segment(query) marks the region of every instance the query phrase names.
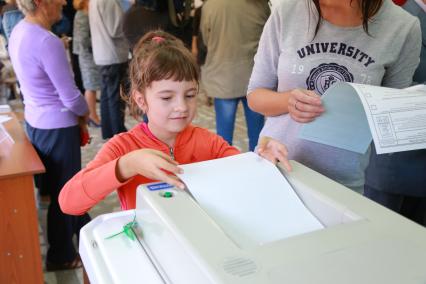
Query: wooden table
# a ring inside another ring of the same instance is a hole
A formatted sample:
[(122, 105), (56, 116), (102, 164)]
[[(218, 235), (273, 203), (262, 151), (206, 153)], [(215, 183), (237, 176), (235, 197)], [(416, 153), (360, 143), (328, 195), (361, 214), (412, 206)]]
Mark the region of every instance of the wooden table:
[(39, 231), (37, 211), (35, 202), (33, 176), (35, 174), (44, 172), (45, 168), (14, 114), (8, 114), (14, 117), (3, 124), (15, 143), (1, 143), (0, 160), (0, 283), (43, 283), (42, 261), (40, 252)]

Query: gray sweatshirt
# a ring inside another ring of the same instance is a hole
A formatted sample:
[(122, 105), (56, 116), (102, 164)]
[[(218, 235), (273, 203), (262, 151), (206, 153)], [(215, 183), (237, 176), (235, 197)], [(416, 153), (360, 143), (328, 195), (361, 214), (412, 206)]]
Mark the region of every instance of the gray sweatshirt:
[(89, 17), (90, 29), (92, 40), (92, 44), (94, 60), (97, 65), (109, 65), (123, 63), (128, 60), (129, 50), (128, 44), (123, 32), (123, 19), (124, 13), (119, 1), (120, 0), (89, 0)]
[[(421, 37), (419, 21), (400, 8), (394, 5), (390, 0), (386, 0), (369, 25), (369, 36), (363, 29), (362, 25), (357, 27), (337, 27), (324, 19), (314, 39), (315, 26), (318, 17), (313, 4), (310, 9), (307, 4), (311, 0), (283, 0), (273, 11), (263, 30), (248, 89), (248, 94), (258, 88), (267, 88), (281, 92), (299, 88), (312, 90), (321, 95), (335, 82), (342, 81), (401, 88), (409, 86), (419, 60)], [(363, 155), (317, 143), (299, 139), (298, 134), (302, 124), (295, 122), (287, 113), (277, 116), (268, 118), (260, 135), (273, 137), (287, 145), (289, 152), (289, 157), (357, 191), (361, 191), (364, 183), (364, 171), (368, 163), (369, 151)]]

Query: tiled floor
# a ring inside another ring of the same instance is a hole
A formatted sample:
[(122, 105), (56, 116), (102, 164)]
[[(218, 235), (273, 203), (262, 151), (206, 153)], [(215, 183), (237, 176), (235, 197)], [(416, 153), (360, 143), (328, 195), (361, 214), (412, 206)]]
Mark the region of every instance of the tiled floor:
[[(50, 284), (64, 284), (83, 283), (82, 274), (82, 269), (53, 272), (44, 272), (45, 283)], [(214, 107), (206, 105), (206, 98), (200, 94), (198, 111), (197, 115), (193, 123), (209, 129), (215, 133), (215, 122)], [(246, 127), (241, 105), (238, 110), (234, 135), (234, 145), (242, 151), (247, 151), (248, 147), (248, 141), (246, 133)], [(91, 160), (103, 144), (99, 128), (91, 128), (90, 131), (92, 138), (92, 144), (82, 148), (83, 167)], [(91, 210), (90, 214), (92, 218), (102, 214), (120, 210), (117, 194), (113, 193)], [(38, 201), (39, 209), (39, 220), (40, 226), (39, 230), (40, 234), (40, 244), (44, 264), (44, 260), (47, 248), (47, 244), (45, 232), (46, 224), (46, 217), (47, 211), (45, 207)], [(126, 127), (129, 129), (138, 123), (133, 118), (128, 115), (126, 117)], [(15, 111), (22, 112), (22, 106), (18, 100), (10, 102)]]

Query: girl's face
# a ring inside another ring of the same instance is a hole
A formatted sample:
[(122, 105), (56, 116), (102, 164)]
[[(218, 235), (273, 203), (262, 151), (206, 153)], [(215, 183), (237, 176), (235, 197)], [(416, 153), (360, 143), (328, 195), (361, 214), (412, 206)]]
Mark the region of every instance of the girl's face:
[(171, 146), (174, 142), (177, 134), (187, 127), (194, 118), (196, 111), (196, 96), (198, 92), (197, 83), (193, 81), (176, 81), (168, 78), (167, 80), (155, 81), (145, 91), (145, 96), (137, 91), (135, 94), (135, 99), (137, 104), (148, 117), (148, 126), (152, 133), (158, 138)]

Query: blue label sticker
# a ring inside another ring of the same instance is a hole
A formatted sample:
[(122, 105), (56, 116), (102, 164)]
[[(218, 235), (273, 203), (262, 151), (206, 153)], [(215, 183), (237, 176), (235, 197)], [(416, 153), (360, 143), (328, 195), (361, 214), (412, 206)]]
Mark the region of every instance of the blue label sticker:
[(147, 186), (147, 188), (151, 191), (161, 190), (164, 189), (173, 188), (174, 186), (167, 183), (155, 183), (157, 184), (152, 184)]

